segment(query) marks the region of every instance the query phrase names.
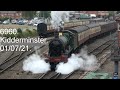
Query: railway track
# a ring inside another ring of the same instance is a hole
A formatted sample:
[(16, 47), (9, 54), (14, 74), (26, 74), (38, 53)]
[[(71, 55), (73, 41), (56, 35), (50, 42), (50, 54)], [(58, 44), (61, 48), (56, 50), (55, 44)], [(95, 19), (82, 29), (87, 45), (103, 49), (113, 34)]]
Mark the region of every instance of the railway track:
[(70, 76), (64, 79), (71, 78), (73, 75), (74, 77), (73, 76), (73, 80), (75, 78), (83, 79), (85, 75), (86, 76), (88, 73), (97, 71), (100, 67), (100, 66), (104, 64), (105, 61), (109, 58), (110, 58), (111, 54), (106, 52), (109, 52), (109, 50), (111, 46), (112, 44), (113, 46), (114, 41), (110, 40), (104, 43), (98, 47), (94, 49), (91, 51), (89, 51), (89, 55), (91, 53), (95, 55), (98, 59), (98, 63), (99, 62), (96, 69), (92, 71), (86, 71), (81, 73), (81, 71), (77, 71), (76, 73), (79, 73), (75, 75), (77, 76), (74, 76), (75, 74), (74, 73), (76, 72), (73, 72), (72, 75), (68, 75)]
[[(25, 58), (27, 57), (25, 56), (28, 56), (34, 53), (35, 53), (34, 47), (30, 47), (28, 51), (20, 52), (19, 54), (15, 55), (14, 56), (15, 51), (12, 52), (0, 65), (0, 74), (1, 74), (12, 67), (16, 64), (21, 61)], [(48, 45), (42, 45), (38, 48), (36, 49), (39, 50), (45, 47), (46, 46)], [(47, 39), (47, 43), (48, 42), (54, 37), (51, 37)]]
[[(83, 79), (87, 74), (91, 72), (95, 72), (103, 65), (105, 61), (109, 59), (111, 55), (109, 54), (107, 54), (104, 56), (100, 59), (99, 58), (100, 63), (99, 61), (98, 68), (93, 71), (87, 71), (82, 74), (79, 78), (79, 79)], [(100, 61), (100, 60), (101, 60), (102, 61)]]
[[(28, 51), (20, 52), (20, 54), (18, 54), (12, 57), (11, 55), (15, 54), (14, 53), (13, 51), (10, 56), (9, 56), (4, 60), (5, 61), (0, 64), (0, 70), (1, 68), (0, 73), (1, 74), (7, 70), (12, 67), (16, 64), (22, 60), (26, 57), (26, 54), (28, 56), (34, 53), (35, 53), (34, 47), (32, 47), (28, 49), (30, 50)], [(39, 48), (37, 49), (40, 49), (46, 46), (44, 45), (43, 45)]]
[[(12, 54), (5, 59), (7, 60), (4, 60), (4, 62), (0, 64), (0, 74), (4, 73), (6, 71), (15, 65), (19, 62), (23, 60), (26, 56), (26, 55), (28, 56), (34, 53), (35, 52), (32, 46), (29, 50), (31, 50), (31, 52), (21, 52), (20, 54), (13, 56), (14, 54), (14, 52), (10, 53)], [(54, 72), (50, 72), (38, 75), (37, 78), (38, 79), (67, 79), (73, 77), (71, 76), (75, 76), (76, 73), (79, 73), (79, 77), (76, 78), (82, 79), (86, 74), (90, 72), (90, 71), (85, 72), (83, 71), (78, 70), (76, 71), (75, 71), (67, 75), (63, 75), (59, 73)], [(112, 45), (113, 42), (109, 40), (109, 41), (106, 42), (98, 46), (99, 47), (93, 48), (90, 52), (89, 50), (89, 54), (92, 53), (97, 56), (98, 56)], [(100, 63), (99, 61), (100, 64), (98, 66), (100, 67), (105, 61), (106, 60), (101, 61), (103, 60), (99, 59)], [(102, 59), (106, 58), (110, 55), (107, 56), (107, 55), (103, 57), (102, 58)], [(44, 47), (46, 46), (44, 45), (39, 48), (40, 49)]]
[[(41, 77), (40, 75), (38, 79), (66, 79), (70, 78), (75, 75), (75, 74), (79, 76), (75, 76), (80, 79), (81, 79), (87, 74), (92, 71), (83, 71), (77, 70), (73, 72), (71, 72), (71, 73), (67, 75), (63, 75), (59, 73), (53, 72), (55, 73), (51, 72), (49, 72), (41, 75)], [(108, 50), (110, 50), (108, 49), (112, 46), (110, 45), (113, 45), (114, 41), (110, 40), (109, 40), (104, 43), (95, 48), (88, 52), (88, 54), (93, 54), (98, 57), (99, 56), (104, 52)], [(110, 57), (110, 53), (106, 54), (108, 53), (105, 54), (101, 56), (103, 57), (99, 57), (98, 62), (100, 63), (96, 66), (98, 66), (97, 69), (96, 69), (93, 71), (91, 72), (93, 72), (97, 71), (102, 64)], [(76, 74), (77, 73), (78, 73), (80, 74)], [(75, 77), (74, 79), (76, 79)]]
[[(102, 66), (107, 59), (108, 61), (108, 57), (109, 59), (111, 55), (109, 52), (110, 47), (113, 45), (114, 41), (110, 40), (106, 42), (101, 45), (97, 48), (96, 48), (89, 52), (90, 53), (94, 54), (98, 59), (99, 64), (98, 62), (97, 67), (95, 70), (91, 71), (86, 71), (82, 73), (78, 74), (76, 74), (76, 77), (80, 78), (78, 79), (83, 79), (85, 75), (86, 76), (88, 73), (97, 71), (101, 66), (101, 64)], [(66, 79), (71, 77), (71, 75), (68, 75), (70, 76), (66, 78)], [(73, 76), (74, 74), (76, 72), (73, 72)], [(79, 70), (78, 72), (80, 72)], [(73, 78), (75, 78), (74, 76)]]
[(43, 74), (37, 77), (37, 79), (52, 79), (58, 76), (60, 73), (52, 72), (54, 71), (50, 71), (48, 72)]
[(109, 40), (104, 43), (100, 45), (87, 53), (90, 54), (94, 54), (96, 56), (100, 54), (102, 52), (108, 48), (115, 43), (114, 42), (113, 40)]
[(65, 75), (58, 76), (57, 78), (54, 79), (78, 79), (76, 78), (81, 79), (83, 79), (85, 75), (86, 76), (88, 73), (93, 72), (94, 72), (98, 70), (103, 63), (104, 65), (104, 63), (110, 56), (111, 55), (106, 55), (100, 59), (98, 59), (102, 61), (98, 64), (98, 65), (97, 69), (93, 71), (84, 71), (86, 72), (78, 70), (70, 73), (71, 74)]

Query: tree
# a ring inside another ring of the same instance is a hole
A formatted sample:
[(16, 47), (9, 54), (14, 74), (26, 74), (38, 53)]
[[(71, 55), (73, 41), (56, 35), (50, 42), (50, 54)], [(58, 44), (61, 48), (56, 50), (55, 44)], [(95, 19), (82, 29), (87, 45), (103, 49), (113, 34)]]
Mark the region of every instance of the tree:
[(50, 11), (40, 11), (40, 17), (42, 17), (46, 18), (50, 17)]
[(114, 11), (109, 11), (109, 16), (113, 16), (114, 15)]
[(30, 17), (30, 19), (34, 17), (36, 15), (36, 11), (23, 11), (22, 13), (23, 17), (29, 19)]
[[(50, 17), (50, 11), (41, 11), (38, 13), (36, 12), (38, 11), (23, 11), (22, 14), (24, 18), (30, 18), (30, 19), (36, 16), (47, 18)], [(39, 14), (40, 15), (36, 15), (36, 13)]]

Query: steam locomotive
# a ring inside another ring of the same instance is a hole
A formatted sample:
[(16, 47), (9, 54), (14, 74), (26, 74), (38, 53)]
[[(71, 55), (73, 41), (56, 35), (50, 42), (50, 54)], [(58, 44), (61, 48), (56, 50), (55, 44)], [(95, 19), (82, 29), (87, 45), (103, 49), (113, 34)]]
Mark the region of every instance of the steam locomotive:
[[(54, 32), (55, 37), (49, 42), (49, 51), (47, 55), (45, 55), (48, 59), (47, 58), (46, 62), (49, 62), (51, 66), (51, 70), (55, 70), (57, 64), (61, 62), (65, 62), (65, 63), (67, 62), (69, 57), (70, 57), (72, 53), (78, 53), (81, 46), (83, 44), (87, 41), (94, 38), (104, 34), (108, 32), (115, 31), (116, 31), (117, 27), (117, 23), (115, 21), (112, 21), (108, 22), (95, 23), (79, 26), (72, 28), (71, 28), (67, 30), (62, 30), (58, 32)], [(37, 29), (39, 34), (40, 36), (42, 32), (45, 36), (43, 37), (47, 37), (47, 24), (46, 26), (43, 22), (42, 24), (38, 24), (38, 25)]]

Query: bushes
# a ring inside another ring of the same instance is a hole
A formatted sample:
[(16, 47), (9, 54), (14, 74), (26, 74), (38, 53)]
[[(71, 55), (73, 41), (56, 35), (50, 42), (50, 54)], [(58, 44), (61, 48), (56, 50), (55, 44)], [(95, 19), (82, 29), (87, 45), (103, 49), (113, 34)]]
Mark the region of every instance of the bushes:
[(19, 28), (17, 29), (18, 35), (17, 33), (16, 37), (19, 38), (23, 37), (23, 34), (21, 29)]
[(31, 31), (27, 29), (27, 31), (26, 29), (23, 33), (23, 37), (31, 37), (32, 33)]
[[(34, 29), (33, 30), (26, 29), (25, 31), (23, 31), (21, 30), (21, 31), (20, 30), (18, 30), (19, 31), (18, 34), (19, 34), (19, 37), (17, 38), (24, 37), (25, 39), (26, 37), (34, 37), (37, 36), (37, 30)], [(22, 31), (22, 32), (21, 31)]]
[(12, 37), (10, 38), (17, 37), (13, 34), (3, 34), (3, 37), (8, 37), (6, 38)]
[(37, 32), (34, 28), (33, 30), (26, 29), (23, 33), (23, 37), (32, 37), (37, 36)]
[(9, 19), (8, 17), (3, 17), (5, 18), (0, 18), (0, 22), (1, 20), (2, 22)]
[(18, 33), (16, 34), (5, 34), (2, 36), (9, 38), (9, 37), (14, 38), (12, 37), (21, 38), (33, 37), (37, 36), (37, 30), (33, 29), (34, 30), (25, 29), (27, 30), (23, 31), (19, 28), (17, 30)]

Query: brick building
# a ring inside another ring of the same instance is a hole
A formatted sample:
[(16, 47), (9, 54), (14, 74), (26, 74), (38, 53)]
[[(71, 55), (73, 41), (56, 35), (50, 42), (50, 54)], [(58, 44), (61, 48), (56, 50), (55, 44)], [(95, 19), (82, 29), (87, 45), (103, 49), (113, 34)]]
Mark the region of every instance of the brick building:
[(22, 17), (22, 12), (20, 11), (0, 11), (0, 18), (4, 18), (4, 17), (17, 19)]
[(109, 15), (109, 11), (79, 11), (80, 13), (91, 14), (95, 14), (97, 16), (101, 17), (108, 16)]

